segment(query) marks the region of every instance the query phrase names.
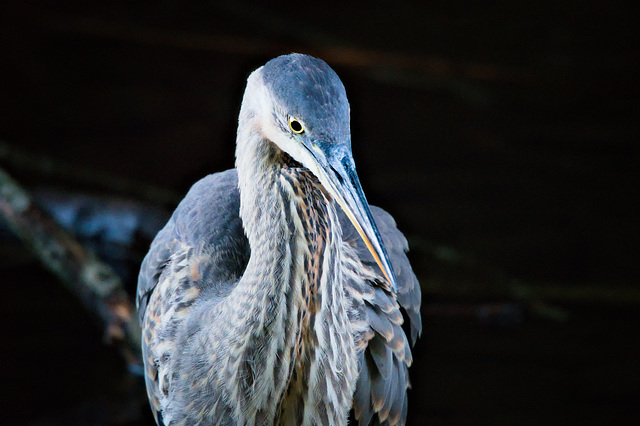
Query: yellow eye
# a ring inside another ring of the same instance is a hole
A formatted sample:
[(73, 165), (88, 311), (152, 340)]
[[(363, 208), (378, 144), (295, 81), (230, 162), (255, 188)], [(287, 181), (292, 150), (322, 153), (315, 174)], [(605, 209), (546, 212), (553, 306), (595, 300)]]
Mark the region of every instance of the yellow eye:
[(289, 117), (289, 126), (291, 130), (292, 131), (297, 134), (300, 134), (304, 132), (304, 129), (301, 123), (296, 119), (292, 117)]

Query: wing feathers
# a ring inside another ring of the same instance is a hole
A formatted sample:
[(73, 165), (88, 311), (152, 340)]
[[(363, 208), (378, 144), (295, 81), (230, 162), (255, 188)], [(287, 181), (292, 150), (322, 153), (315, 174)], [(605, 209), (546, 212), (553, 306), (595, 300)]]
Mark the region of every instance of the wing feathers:
[(371, 206), (371, 210), (388, 253), (397, 278), (398, 286), (396, 295), (390, 290), (379, 268), (353, 228), (346, 219), (342, 220), (344, 238), (354, 250), (357, 261), (349, 265), (349, 278), (347, 284), (347, 293), (352, 295), (355, 305), (364, 312), (369, 328), (363, 333), (369, 343), (361, 356), (361, 369), (354, 397), (354, 414), (360, 425), (378, 424), (393, 425), (405, 425), (408, 407), (406, 390), (409, 386), (408, 368), (413, 361), (409, 342), (402, 326), (404, 320), (401, 309), (405, 311), (409, 320), (411, 341), (415, 342), (421, 331), (420, 305), (421, 301), (420, 287), (406, 255), (408, 248), (407, 240), (397, 228), (394, 219), (382, 209)]

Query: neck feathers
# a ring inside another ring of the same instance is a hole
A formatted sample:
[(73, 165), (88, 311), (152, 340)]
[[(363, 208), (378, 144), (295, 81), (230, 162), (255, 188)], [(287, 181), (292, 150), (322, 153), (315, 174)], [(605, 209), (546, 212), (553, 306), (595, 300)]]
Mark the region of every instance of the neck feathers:
[(241, 200), (240, 212), (251, 249), (251, 256), (245, 272), (232, 295), (233, 304), (251, 326), (242, 328), (245, 337), (234, 365), (237, 377), (250, 377), (248, 381), (238, 380), (237, 395), (247, 403), (237, 412), (239, 421), (254, 418), (256, 422), (294, 424), (309, 423), (342, 424), (346, 422), (357, 375), (357, 365), (341, 275), (342, 244), (341, 231), (333, 203), (310, 172), (303, 168), (286, 167), (285, 155), (271, 142), (263, 138), (256, 129), (250, 125), (239, 129), (237, 159)]

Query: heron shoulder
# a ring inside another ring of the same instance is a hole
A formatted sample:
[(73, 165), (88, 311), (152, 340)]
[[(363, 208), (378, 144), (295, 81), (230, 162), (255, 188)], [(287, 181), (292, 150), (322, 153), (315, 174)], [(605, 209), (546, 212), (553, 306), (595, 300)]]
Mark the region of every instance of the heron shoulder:
[(148, 299), (157, 286), (163, 271), (176, 255), (186, 247), (191, 248), (190, 255), (200, 260), (198, 268), (202, 268), (202, 275), (208, 278), (202, 285), (215, 285), (216, 281), (228, 281), (241, 276), (248, 261), (250, 250), (242, 228), (242, 222), (239, 216), (239, 195), (237, 187), (237, 174), (234, 168), (223, 172), (208, 175), (194, 184), (180, 203), (163, 229), (157, 234), (142, 264), (138, 282), (137, 302), (141, 321), (144, 315)]

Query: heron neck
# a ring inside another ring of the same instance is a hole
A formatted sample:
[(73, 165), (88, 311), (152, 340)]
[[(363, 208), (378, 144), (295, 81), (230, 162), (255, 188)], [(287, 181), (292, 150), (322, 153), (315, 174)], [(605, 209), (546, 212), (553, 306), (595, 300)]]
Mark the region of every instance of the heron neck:
[[(350, 336), (341, 271), (342, 247), (341, 230), (334, 206), (310, 172), (304, 169), (283, 167), (280, 151), (270, 142), (255, 134), (244, 138), (245, 147), (238, 146), (237, 161), (241, 199), (240, 213), (251, 248), (251, 256), (244, 274), (233, 293), (234, 306), (242, 307), (244, 316), (251, 319), (251, 329), (243, 328), (245, 361), (240, 363), (239, 371), (249, 365), (254, 384), (268, 389), (253, 390), (251, 402), (257, 411), (270, 409), (275, 398), (280, 406), (272, 413), (273, 419), (281, 417), (298, 424), (317, 415), (326, 416), (327, 423), (344, 423), (356, 379), (345, 374), (344, 370), (356, 372), (354, 348)], [(338, 390), (331, 399), (308, 390), (321, 386), (320, 380)], [(327, 365), (340, 358), (336, 356), (330, 361), (323, 351), (348, 354), (349, 369), (342, 365)]]

